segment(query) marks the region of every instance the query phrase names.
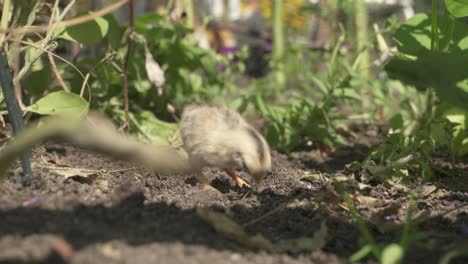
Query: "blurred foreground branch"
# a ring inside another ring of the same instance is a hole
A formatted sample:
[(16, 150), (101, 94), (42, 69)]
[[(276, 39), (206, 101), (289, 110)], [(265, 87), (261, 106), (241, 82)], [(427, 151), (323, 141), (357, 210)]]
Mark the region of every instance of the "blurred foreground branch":
[(0, 153), (0, 178), (4, 176), (11, 164), (26, 150), (31, 148), (35, 145), (47, 140), (54, 139), (60, 139), (64, 141), (72, 143), (80, 147), (93, 151), (121, 160), (138, 163), (145, 167), (156, 171), (162, 174), (185, 174), (190, 173), (190, 169), (188, 160), (180, 155), (177, 150), (169, 146), (163, 145), (153, 145), (143, 144), (119, 133), (115, 130), (106, 126), (93, 125), (90, 121), (76, 120), (71, 120), (65, 117), (54, 117), (42, 121), (40, 126), (32, 126), (17, 135), (17, 137), (4, 147)]
[(87, 15), (80, 16), (72, 19), (56, 23), (51, 25), (28, 26), (17, 28), (13, 28), (0, 27), (0, 33), (21, 34), (31, 34), (43, 32), (47, 32), (50, 28), (50, 27), (57, 28), (65, 27), (69, 27), (87, 22), (93, 20), (97, 17), (101, 17), (109, 13), (113, 12), (128, 2), (130, 0), (120, 0), (120, 1)]

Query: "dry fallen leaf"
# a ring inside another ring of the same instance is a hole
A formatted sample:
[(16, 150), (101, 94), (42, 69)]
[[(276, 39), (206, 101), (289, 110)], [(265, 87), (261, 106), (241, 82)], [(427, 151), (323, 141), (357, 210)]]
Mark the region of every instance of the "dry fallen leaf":
[(296, 253), (304, 251), (311, 251), (320, 249), (326, 244), (327, 228), (326, 223), (322, 222), (320, 229), (316, 232), (312, 238), (304, 237), (293, 239), (281, 240), (274, 244), (260, 234), (253, 236), (248, 235), (242, 226), (238, 224), (227, 216), (227, 215), (207, 209), (198, 208), (197, 213), (199, 217), (214, 228), (218, 232), (225, 236), (227, 238), (247, 247), (257, 249), (261, 249), (276, 253), (285, 253), (287, 252)]
[(109, 184), (107, 180), (102, 179), (97, 181), (96, 182), (97, 186), (99, 186), (102, 190), (107, 191), (109, 188)]
[(164, 72), (163, 71), (160, 66), (155, 60), (152, 55), (145, 41), (145, 67), (147, 75), (150, 81), (157, 87), (158, 94), (160, 97), (163, 93), (163, 86), (165, 82)]
[(307, 237), (303, 237), (295, 239), (287, 239), (278, 241), (274, 246), (274, 250), (278, 253), (297, 253), (305, 251), (313, 251), (318, 250), (324, 247), (326, 243), (326, 240), (328, 232), (327, 226), (325, 220), (321, 224), (320, 229), (316, 232), (312, 238)]
[(249, 236), (241, 226), (224, 214), (207, 209), (198, 208), (197, 213), (199, 217), (214, 228), (218, 232), (222, 234), (227, 238), (247, 247), (272, 251), (273, 247), (272, 243), (260, 235), (253, 236)]
[(97, 177), (99, 173), (98, 171), (88, 169), (80, 168), (64, 167), (52, 166), (46, 166), (46, 168), (52, 172), (56, 173), (60, 175), (64, 176), (65, 179), (72, 179), (78, 182), (83, 183), (92, 184)]
[(374, 205), (378, 202), (383, 200), (375, 198), (374, 197), (366, 196), (365, 196), (358, 192), (355, 192), (355, 194), (351, 196), (353, 200), (358, 202), (361, 205), (369, 207), (374, 207)]
[(57, 239), (52, 242), (52, 252), (56, 254), (63, 260), (69, 260), (72, 256), (74, 253), (73, 247), (66, 241), (62, 239)]
[(122, 254), (121, 251), (110, 244), (103, 244), (102, 246), (98, 247), (98, 250), (105, 256), (114, 260), (119, 260), (122, 258)]
[(423, 187), (422, 185), (420, 196), (421, 194), (421, 198), (426, 198), (430, 196), (433, 192), (437, 190), (437, 187), (433, 185), (424, 185)]

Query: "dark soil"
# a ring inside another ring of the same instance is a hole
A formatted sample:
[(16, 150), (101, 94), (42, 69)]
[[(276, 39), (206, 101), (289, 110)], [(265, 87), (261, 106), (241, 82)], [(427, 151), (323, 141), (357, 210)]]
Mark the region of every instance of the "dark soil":
[[(296, 153), (292, 158), (273, 152), (273, 172), (258, 189), (248, 195), (221, 172), (216, 170), (207, 171), (212, 184), (223, 193), (203, 192), (193, 178), (162, 177), (157, 174), (86, 152), (69, 145), (50, 143), (34, 148), (34, 176), (25, 180), (25, 187), (18, 189), (13, 182), (20, 169), (13, 169), (7, 179), (0, 183), (0, 263), (269, 263), (343, 263), (362, 246), (361, 234), (354, 219), (343, 202), (329, 190), (333, 179), (340, 178), (346, 182), (345, 191), (356, 196), (375, 198), (368, 203), (362, 201), (356, 205), (377, 242), (383, 245), (399, 241), (408, 208), (408, 188), (421, 196), (416, 200), (414, 232), (405, 263), (437, 263), (446, 253), (463, 246), (468, 249), (468, 208), (449, 211), (468, 202), (468, 173), (461, 168), (456, 175), (446, 176), (433, 183), (414, 182), (408, 187), (399, 184), (389, 187), (382, 184), (372, 184), (357, 188), (353, 176), (343, 173), (344, 165), (355, 160), (362, 160), (376, 140), (372, 139), (356, 142), (324, 159), (315, 152)], [(249, 222), (283, 204), (297, 200), (295, 204), (247, 227), (248, 234), (261, 234), (272, 241), (313, 235), (319, 229), (321, 221), (326, 221), (328, 232), (326, 245), (320, 250), (295, 254), (273, 254), (244, 247), (226, 238), (200, 219), (195, 212), (197, 207), (209, 207), (227, 214), (240, 224)], [(86, 169), (69, 178), (57, 172), (57, 167)], [(467, 257), (456, 259), (456, 263), (468, 263)], [(362, 263), (376, 263), (374, 258), (366, 258)], [(240, 173), (244, 179), (249, 179), (247, 175)]]

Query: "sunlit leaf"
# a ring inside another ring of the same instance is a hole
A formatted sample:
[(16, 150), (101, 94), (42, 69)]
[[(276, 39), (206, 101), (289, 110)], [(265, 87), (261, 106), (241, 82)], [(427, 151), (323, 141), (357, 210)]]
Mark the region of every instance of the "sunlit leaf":
[[(422, 52), (431, 50), (431, 18), (429, 15), (422, 13), (418, 13), (401, 25), (394, 34), (394, 39), (397, 44), (398, 49), (401, 53), (418, 56)], [(440, 43), (451, 43), (448, 50), (450, 52), (462, 52), (468, 50), (468, 25), (462, 23), (455, 20), (454, 25), (453, 34), (450, 34), (449, 25), (450, 18), (446, 16), (437, 16), (438, 28), (438, 35), (440, 39)]]
[(87, 114), (89, 107), (89, 103), (83, 98), (76, 94), (68, 92), (61, 91), (51, 93), (40, 99), (35, 103), (27, 107), (27, 111), (37, 113), (43, 115), (57, 115), (76, 116), (78, 117)]
[(33, 96), (40, 97), (41, 97), (45, 91), (49, 88), (51, 80), (51, 71), (50, 67), (44, 67), (41, 69), (32, 71), (23, 81), (23, 88), (29, 92), (27, 93)]
[(468, 0), (445, 0), (445, 6), (448, 12), (449, 12), (454, 16), (458, 18), (468, 16)]
[(402, 260), (404, 255), (404, 251), (402, 247), (400, 245), (396, 244), (390, 244), (384, 248), (383, 253), (382, 251), (381, 262), (383, 264), (396, 264), (401, 263)]
[(468, 71), (466, 71), (466, 66), (468, 62), (468, 56), (462, 56), (458, 54), (448, 54), (436, 52), (425, 52), (415, 61), (405, 60), (394, 58), (384, 67), (391, 78), (399, 79), (415, 86), (420, 89), (434, 88), (435, 92), (442, 101), (451, 104), (462, 109), (468, 109), (468, 75)]
[(65, 28), (61, 28), (57, 29), (57, 35), (61, 38), (73, 41), (82, 44), (89, 44), (98, 43), (102, 41), (107, 34), (109, 29), (109, 22), (105, 19), (101, 17), (96, 17), (95, 19), (84, 23), (72, 26)]
[(118, 50), (120, 46), (123, 34), (123, 29), (118, 23), (115, 18), (112, 14), (109, 14), (103, 17), (108, 23), (109, 25), (109, 28), (107, 36), (107, 40), (109, 44), (114, 50)]

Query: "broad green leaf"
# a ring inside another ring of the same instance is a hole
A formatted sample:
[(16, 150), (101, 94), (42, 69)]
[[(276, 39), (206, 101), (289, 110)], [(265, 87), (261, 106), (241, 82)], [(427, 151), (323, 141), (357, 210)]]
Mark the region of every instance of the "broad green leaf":
[(42, 96), (45, 90), (49, 88), (51, 81), (51, 71), (50, 67), (43, 67), (42, 69), (33, 71), (23, 80), (23, 87), (26, 91), (27, 89), (28, 94), (36, 97), (37, 98)]
[(462, 142), (458, 142), (460, 143), (456, 145), (456, 152), (458, 156), (464, 156), (468, 154), (468, 138), (465, 134), (465, 138), (460, 141)]
[[(421, 52), (425, 52), (431, 50), (431, 18), (429, 15), (422, 13), (418, 13), (403, 24), (398, 28), (394, 35), (394, 39), (397, 44), (397, 47), (400, 52), (410, 55), (418, 56)], [(449, 25), (450, 21), (450, 18), (446, 16), (437, 16), (440, 44), (449, 43), (449, 52), (462, 52), (468, 50), (468, 25), (455, 20), (454, 23), (453, 35), (450, 35)]]
[(109, 14), (103, 17), (108, 23), (109, 27), (109, 28), (107, 36), (107, 41), (111, 47), (115, 50), (118, 50), (120, 46), (123, 34), (123, 30), (121, 26), (118, 23), (113, 15)]
[(426, 89), (430, 87), (434, 88), (435, 92), (442, 102), (451, 104), (464, 110), (468, 109), (468, 71), (466, 71), (466, 65), (468, 65), (468, 55), (462, 56), (458, 54), (448, 54), (436, 52), (425, 52), (415, 61), (411, 61), (394, 58), (384, 67), (391, 78), (399, 79), (413, 85), (419, 89)]
[(98, 43), (102, 41), (107, 34), (109, 29), (109, 22), (105, 19), (101, 17), (96, 17), (94, 20), (73, 26), (65, 28), (58, 28), (57, 33), (58, 37), (72, 41), (82, 44), (89, 44)]
[(137, 134), (139, 134), (142, 139), (150, 140), (151, 142), (161, 144), (169, 144), (171, 137), (173, 137), (178, 127), (178, 125), (174, 123), (170, 123), (159, 120), (154, 114), (148, 111), (143, 111), (136, 114), (131, 114), (131, 119), (134, 126), (138, 129)]
[(35, 103), (27, 107), (27, 111), (37, 113), (43, 115), (59, 115), (74, 116), (78, 117), (83, 116), (88, 113), (89, 107), (89, 103), (83, 98), (76, 94), (63, 91), (59, 91), (51, 93), (40, 99)]
[(403, 127), (404, 123), (403, 117), (401, 113), (394, 115), (391, 119), (390, 117), (389, 124), (390, 128), (394, 130), (401, 129)]
[(404, 251), (402, 247), (400, 245), (396, 244), (391, 244), (386, 247), (383, 250), (381, 258), (381, 263), (384, 264), (396, 264), (401, 263), (402, 260), (404, 255)]
[(445, 6), (448, 12), (457, 18), (464, 17), (468, 16), (468, 0), (445, 0)]

